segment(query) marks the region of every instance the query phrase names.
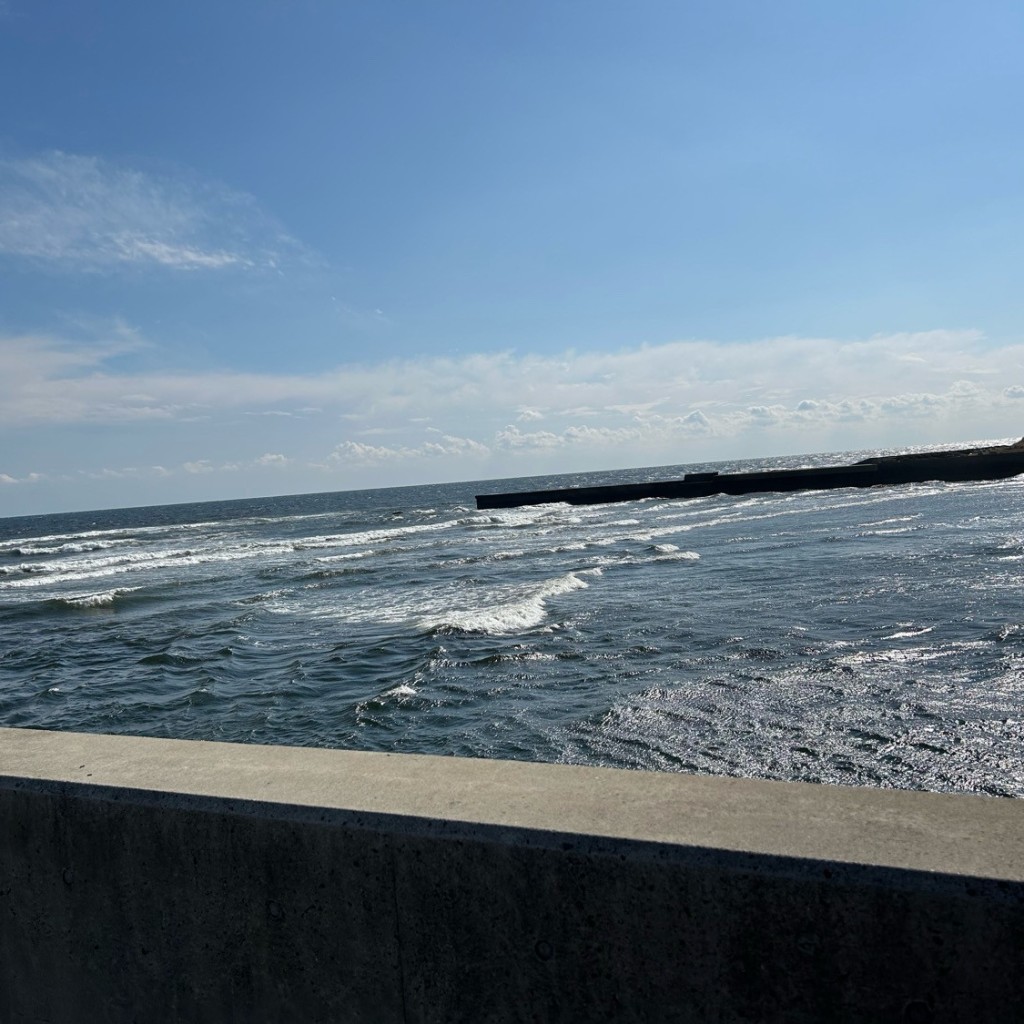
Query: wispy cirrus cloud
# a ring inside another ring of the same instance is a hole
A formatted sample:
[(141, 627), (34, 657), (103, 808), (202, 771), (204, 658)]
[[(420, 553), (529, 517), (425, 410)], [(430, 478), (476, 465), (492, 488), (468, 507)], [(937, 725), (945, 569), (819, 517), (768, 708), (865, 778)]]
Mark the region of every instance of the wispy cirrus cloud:
[(100, 272), (128, 268), (158, 268), (173, 271), (212, 271), (275, 266), (282, 252), (296, 247), (257, 207), (251, 197), (217, 186), (143, 171), (94, 157), (56, 151), (25, 158), (0, 158), (0, 255), (66, 270)]

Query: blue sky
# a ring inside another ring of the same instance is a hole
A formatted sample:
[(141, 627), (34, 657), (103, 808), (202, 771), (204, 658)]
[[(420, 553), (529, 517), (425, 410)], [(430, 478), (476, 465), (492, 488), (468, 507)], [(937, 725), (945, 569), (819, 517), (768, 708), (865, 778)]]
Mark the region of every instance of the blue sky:
[(590, 469), (1024, 434), (1024, 259), (1024, 7), (1016, 2), (596, 2), (236, 0), (0, 0), (0, 380), (0, 515)]

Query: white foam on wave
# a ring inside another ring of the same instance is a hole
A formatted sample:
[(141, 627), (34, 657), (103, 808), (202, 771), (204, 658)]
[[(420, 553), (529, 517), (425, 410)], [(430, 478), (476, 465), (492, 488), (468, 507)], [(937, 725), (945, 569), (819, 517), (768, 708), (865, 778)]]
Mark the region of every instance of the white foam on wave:
[(581, 577), (585, 575), (600, 576), (601, 568), (592, 568), (568, 574), (550, 581), (526, 594), (511, 600), (493, 602), (473, 608), (444, 610), (420, 620), (419, 628), (426, 631), (449, 629), (465, 632), (493, 634), (507, 634), (535, 628), (543, 623), (547, 615), (547, 601), (554, 596), (588, 588), (589, 584)]
[[(680, 550), (674, 545), (651, 545), (643, 555), (627, 553), (619, 554), (597, 555), (594, 559), (595, 564), (600, 567), (649, 566), (658, 563), (665, 563), (685, 561), (698, 561), (701, 557), (700, 553), (689, 550)], [(662, 547), (672, 549), (662, 551)]]
[(688, 510), (684, 514), (694, 515), (700, 513), (699, 505), (707, 502), (708, 498), (686, 498), (685, 506), (681, 506), (679, 500), (668, 500), (650, 504), (645, 507), (644, 511), (651, 514), (656, 514), (660, 517), (665, 513), (671, 511), (674, 517), (679, 517), (679, 508), (684, 507)]
[(523, 549), (511, 549), (513, 550), (495, 552), (488, 556), (489, 560), (500, 562), (516, 560), (527, 555), (527, 551)]
[(549, 503), (540, 505), (523, 506), (515, 508), (486, 510), (464, 520), (462, 524), (475, 529), (500, 528), (518, 528), (531, 526), (541, 521), (550, 519), (562, 524), (572, 525), (580, 523), (581, 519), (574, 506), (564, 503)]
[[(174, 559), (177, 565), (288, 554), (306, 549), (351, 547), (456, 526), (459, 520), (355, 531), (350, 534), (325, 535), (297, 541), (237, 539), (232, 542), (229, 535), (218, 543), (212, 537), (203, 539), (195, 548), (153, 548), (153, 535), (182, 534), (189, 531), (202, 533), (221, 530), (225, 525), (235, 529), (257, 522), (272, 522), (277, 520), (258, 518), (93, 530), (8, 541), (0, 553), (20, 557), (50, 556), (50, 560), (32, 563), (34, 572), (57, 575), (64, 579), (86, 579), (93, 575), (109, 574), (104, 571), (113, 565), (123, 571), (132, 571), (135, 567)], [(330, 514), (317, 513), (309, 516), (285, 516), (280, 522), (325, 518)], [(96, 557), (53, 559), (54, 555), (80, 556), (110, 550), (110, 555)], [(25, 569), (8, 567), (0, 570), (0, 575), (9, 575)], [(124, 549), (146, 546), (131, 552)]]
[(348, 547), (369, 544), (385, 543), (398, 538), (453, 528), (459, 524), (458, 519), (439, 522), (388, 528), (384, 528), (310, 537), (295, 541), (292, 545), (293, 550), (304, 550), (320, 548)]
[(862, 538), (877, 536), (882, 536), (899, 535), (918, 531), (924, 528), (921, 526), (912, 526), (908, 527), (896, 527), (885, 529), (862, 530), (855, 535)]
[(735, 521), (731, 518), (727, 517), (700, 522), (685, 524), (674, 522), (667, 525), (642, 525), (638, 530), (603, 536), (592, 537), (584, 547), (606, 547), (622, 543), (647, 543), (651, 544), (664, 538), (671, 538), (677, 535), (710, 526), (715, 526)]
[[(898, 493), (894, 490), (877, 496), (865, 497), (861, 491), (851, 494), (838, 496), (839, 492), (808, 492), (802, 495), (790, 495), (772, 494), (724, 506), (718, 504), (700, 509), (658, 514), (658, 523), (671, 523), (649, 531), (642, 539), (647, 539), (677, 532), (684, 532), (720, 526), (739, 525), (788, 517), (810, 515), (861, 506), (869, 506), (905, 499), (911, 495)], [(821, 500), (808, 505), (804, 499), (809, 495), (827, 494), (833, 495), (832, 500)], [(908, 522), (920, 516), (914, 515), (891, 520)], [(777, 507), (783, 502), (796, 503), (796, 507)], [(922, 528), (919, 526), (904, 527), (906, 532)], [(921, 497), (921, 491), (916, 491), (916, 496)], [(688, 518), (691, 522), (678, 522)]]
[(75, 560), (35, 563), (33, 572), (25, 578), (2, 582), (0, 590), (10, 590), (45, 587), (55, 583), (79, 582), (153, 570), (176, 570), (184, 566), (198, 566), (265, 557), (271, 555), (288, 555), (293, 553), (293, 547), (285, 542), (270, 546), (255, 547), (251, 545), (201, 548), (161, 549), (86, 560)]
[(628, 554), (602, 554), (592, 556), (592, 560), (594, 567), (602, 569), (628, 565), (635, 565), (641, 562), (647, 563), (648, 559), (639, 559), (632, 555)]
[(0, 566), (0, 576), (25, 576), (35, 574), (40, 574), (45, 572), (40, 563), (22, 563), (9, 566)]
[(940, 649), (932, 648), (914, 648), (883, 651), (861, 651), (837, 658), (836, 664), (853, 667), (876, 664), (912, 664), (929, 662), (951, 657), (956, 654), (955, 645), (951, 645), (947, 648)]
[[(919, 636), (929, 633), (933, 631), (933, 627), (924, 627), (922, 628), (906, 628), (889, 635), (882, 637), (882, 639), (901, 639)], [(908, 627), (911, 625), (907, 624)]]
[(681, 520), (697, 520), (700, 526), (701, 521), (745, 518), (743, 511), (734, 507), (723, 507), (719, 505), (704, 505), (694, 508), (694, 502), (688, 500), (682, 504), (662, 506), (645, 510), (653, 514), (657, 510), (656, 520), (662, 523), (677, 522)]
[(862, 528), (868, 528), (885, 526), (889, 526), (895, 524), (915, 521), (921, 519), (921, 513), (913, 515), (887, 518), (882, 520), (868, 522), (861, 524)]
[(375, 549), (369, 549), (363, 551), (342, 553), (333, 555), (317, 556), (315, 560), (319, 563), (334, 563), (344, 561), (365, 559), (378, 553)]
[(134, 588), (117, 588), (107, 591), (89, 594), (67, 595), (53, 599), (58, 603), (73, 608), (94, 608), (113, 605), (118, 598), (139, 589)]
[(701, 556), (697, 552), (686, 550), (680, 550), (679, 546), (671, 543), (663, 543), (661, 544), (652, 544), (648, 550), (652, 551), (655, 555), (655, 561), (699, 560)]
[[(547, 616), (547, 602), (549, 598), (576, 590), (585, 590), (589, 585), (576, 573), (571, 572), (516, 600), (489, 604), (480, 607), (444, 611), (438, 616), (431, 616), (420, 621), (420, 629), (428, 631), (442, 629), (451, 629), (466, 633), (480, 633), (497, 634), (516, 633), (541, 626)], [(585, 569), (586, 572), (597, 573), (601, 569)]]
[(242, 605), (250, 605), (278, 599), (287, 596), (292, 593), (292, 588), (281, 588), (258, 593), (239, 599), (238, 603)]
[(85, 541), (89, 543), (105, 543), (109, 546), (131, 542), (137, 537), (142, 538), (154, 535), (190, 532), (204, 532), (220, 526), (231, 525), (241, 521), (217, 521), (209, 522), (202, 521), (189, 523), (122, 527), (59, 533), (13, 539), (5, 542), (12, 547), (20, 547), (46, 545), (58, 547), (68, 544), (75, 544)]
[(347, 589), (344, 594), (326, 593), (321, 589), (306, 589), (288, 594), (284, 599), (267, 601), (262, 607), (274, 614), (292, 616), (305, 622), (315, 621), (352, 624), (403, 624), (418, 631), (452, 630), (501, 634), (539, 626), (547, 616), (547, 601), (554, 596), (587, 587), (586, 577), (599, 576), (603, 570), (599, 567), (579, 569), (545, 582), (480, 585), (464, 580), (429, 583), (399, 592), (371, 584)]
[(436, 567), (443, 567), (447, 569), (460, 566), (488, 564), (518, 560), (538, 552), (531, 552), (525, 549), (511, 549), (513, 550), (485, 552), (461, 557), (441, 557), (432, 564)]
[(78, 554), (109, 549), (115, 546), (116, 542), (95, 540), (90, 542), (71, 542), (55, 545), (27, 544), (21, 544), (0, 550), (0, 554), (12, 557), (38, 557), (59, 554)]
[(92, 538), (110, 538), (111, 542), (130, 536), (137, 532), (143, 532), (144, 527), (137, 530), (126, 528), (121, 530), (101, 530), (51, 534), (32, 537), (15, 538), (5, 542), (12, 548), (21, 548), (39, 546), (51, 546), (56, 547), (70, 543), (75, 543)]
[(408, 684), (401, 684), (382, 693), (380, 698), (386, 698), (390, 697), (399, 698), (403, 697), (416, 696), (418, 691)]

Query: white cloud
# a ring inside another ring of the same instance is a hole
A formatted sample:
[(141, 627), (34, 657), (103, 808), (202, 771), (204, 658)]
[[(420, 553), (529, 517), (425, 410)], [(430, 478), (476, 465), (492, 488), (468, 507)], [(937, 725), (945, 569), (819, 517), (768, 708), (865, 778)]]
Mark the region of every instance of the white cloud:
[[(345, 417), (356, 434), (404, 432), (412, 437), (429, 423), (450, 437), (470, 437), (479, 442), (502, 430), (508, 447), (545, 444), (568, 428), (584, 426), (620, 431), (640, 425), (694, 432), (727, 431), (740, 422), (800, 426), (810, 418), (834, 422), (924, 415), (1006, 401), (1024, 393), (1024, 384), (1007, 385), (1006, 376), (1024, 378), (1024, 345), (995, 348), (972, 332), (936, 332), (845, 343), (821, 339), (771, 339), (743, 344), (680, 342), (616, 352), (514, 357), (507, 353), (346, 365), (315, 374), (132, 372), (113, 369), (112, 360), (142, 343), (124, 330), (103, 344), (85, 348), (38, 335), (0, 338), (0, 423), (15, 425), (197, 419), (235, 410), (270, 420), (321, 409)], [(542, 419), (550, 426), (520, 443), (506, 427), (510, 422), (533, 423)], [(925, 364), (906, 358), (920, 346), (930, 353)], [(471, 431), (449, 429), (457, 423), (471, 424)], [(756, 390), (758, 402), (743, 400)]]
[(193, 270), (198, 269), (218, 269), (234, 266), (253, 267), (252, 260), (224, 250), (205, 251), (195, 246), (142, 238), (123, 233), (112, 237), (120, 259), (134, 263), (151, 261), (158, 264), (175, 269)]
[(337, 445), (328, 457), (332, 463), (371, 466), (399, 462), (467, 456), (484, 457), (490, 455), (490, 447), (472, 439), (444, 434), (439, 441), (428, 440), (414, 447), (400, 446), (395, 447), (370, 445), (348, 440)]
[(464, 454), (479, 455), (487, 454), (489, 450), (487, 446), (472, 439), (446, 434), (442, 436), (441, 443), (433, 446), (442, 455), (460, 455)]
[(42, 482), (48, 479), (48, 475), (40, 472), (32, 471), (20, 477), (16, 477), (6, 473), (0, 473), (0, 484), (12, 485), (17, 484), (34, 484)]
[(907, 416), (927, 416), (943, 406), (954, 396), (951, 391), (945, 397), (929, 393), (896, 395), (883, 400), (880, 404), (881, 411), (885, 413), (894, 413)]
[[(115, 434), (91, 426), (135, 424), (118, 456), (140, 469), (115, 472), (151, 481), (172, 473), (181, 482), (277, 470), (298, 489), (332, 485), (343, 467), (347, 486), (621, 465), (644, 465), (1003, 436), (1021, 432), (1016, 408), (1024, 394), (1024, 345), (992, 346), (975, 332), (936, 332), (845, 342), (826, 339), (770, 339), (740, 344), (681, 342), (609, 352), (576, 352), (550, 356), (498, 353), (344, 365), (316, 374), (133, 372), (127, 368), (142, 340), (121, 327), (100, 345), (83, 346), (45, 337), (0, 338), (0, 430), (47, 430), (76, 450), (78, 464), (92, 473), (116, 465), (99, 444)], [(11, 480), (25, 480), (28, 468), (9, 458), (3, 469)], [(150, 366), (159, 355), (151, 345), (144, 354)], [(0, 437), (4, 452), (16, 450)]]
[(680, 422), (683, 427), (692, 433), (697, 434), (706, 434), (712, 432), (712, 426), (711, 422), (705, 414), (699, 410), (695, 410), (682, 418)]
[(749, 407), (746, 411), (750, 419), (756, 423), (763, 426), (779, 424), (785, 421), (788, 411), (782, 405), (766, 406), (761, 405)]
[(409, 448), (393, 448), (385, 446), (374, 446), (348, 440), (341, 443), (330, 453), (329, 458), (334, 462), (370, 465), (413, 457), (414, 453)]
[(523, 433), (515, 425), (510, 425), (503, 430), (498, 431), (495, 438), (498, 447), (511, 450), (552, 449), (559, 447), (562, 442), (558, 434), (547, 431), (540, 431)]
[(179, 271), (207, 271), (275, 266), (278, 249), (293, 245), (257, 208), (250, 197), (219, 187), (151, 174), (97, 158), (55, 151), (29, 158), (0, 159), (0, 254), (81, 271), (102, 271), (124, 266), (155, 267)]

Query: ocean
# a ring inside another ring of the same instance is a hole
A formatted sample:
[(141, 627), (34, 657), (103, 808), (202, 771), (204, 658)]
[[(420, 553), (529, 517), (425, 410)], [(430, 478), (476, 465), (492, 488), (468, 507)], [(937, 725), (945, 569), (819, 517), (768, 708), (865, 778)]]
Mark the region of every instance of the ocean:
[(573, 507), (562, 504), (480, 512), (475, 493), (679, 477), (685, 472), (837, 464), (869, 453), (851, 453), (0, 519), (0, 726), (499, 758), (1011, 796), (1024, 796), (1024, 479)]

